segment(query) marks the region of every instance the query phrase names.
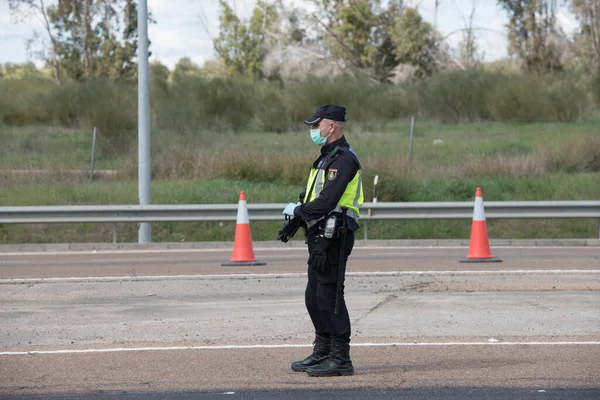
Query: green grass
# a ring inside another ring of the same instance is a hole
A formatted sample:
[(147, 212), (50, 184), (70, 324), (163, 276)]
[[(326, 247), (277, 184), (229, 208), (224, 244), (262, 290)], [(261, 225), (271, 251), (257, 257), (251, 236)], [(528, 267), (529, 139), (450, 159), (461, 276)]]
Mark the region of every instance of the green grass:
[[(86, 169), (90, 169), (92, 151), (93, 135), (93, 130), (88, 131), (52, 127), (36, 126), (20, 127), (1, 126), (0, 131), (0, 139), (3, 144), (0, 149), (0, 169)], [(101, 150), (97, 148), (95, 169), (111, 169), (120, 162), (109, 155), (102, 154)]]
[[(386, 122), (375, 125), (348, 124), (347, 136), (363, 163), (365, 199), (371, 202), (373, 177), (379, 174), (378, 201), (472, 201), (476, 186), (482, 187), (485, 201), (530, 200), (596, 200), (600, 198), (600, 130), (598, 119), (567, 124), (480, 123), (453, 125), (417, 120), (412, 161), (408, 157), (409, 121), (404, 120), (394, 123)], [(245, 190), (250, 203), (283, 203), (294, 200), (303, 188), (309, 167), (320, 150), (310, 142), (308, 133), (304, 131), (288, 134), (213, 132), (202, 131), (180, 134), (156, 130), (152, 135), (152, 204), (188, 204), (237, 203), (240, 190)], [(49, 175), (0, 175), (0, 206), (33, 205), (116, 204), (137, 204), (137, 147), (122, 153), (99, 152), (95, 168), (120, 170), (117, 177), (97, 177), (92, 184), (86, 172), (75, 177), (67, 170), (90, 168), (91, 132), (32, 126), (21, 128), (1, 127), (0, 169), (49, 169)], [(71, 242), (110, 242), (112, 227), (99, 224), (24, 226), (9, 225), (0, 226), (0, 243)], [(597, 236), (597, 222), (590, 220), (569, 220), (511, 221), (487, 221), (491, 238), (577, 238)], [(369, 237), (375, 239), (469, 238), (470, 220), (460, 221), (373, 221), (369, 223)], [(210, 241), (233, 240), (235, 223), (175, 223), (153, 224), (154, 241)], [(252, 222), (254, 240), (273, 240), (281, 223)], [(119, 241), (137, 241), (137, 224), (119, 224)], [(436, 139), (444, 140), (442, 144), (433, 144)]]
[[(600, 117), (588, 121), (566, 124), (536, 123), (531, 124), (509, 123), (440, 124), (417, 120), (413, 145), (413, 168), (420, 168), (420, 173), (437, 176), (439, 172), (436, 167), (454, 167), (464, 162), (467, 157), (512, 156), (522, 155), (541, 156), (556, 148), (580, 143), (597, 145), (600, 138)], [(301, 168), (312, 161), (317, 150), (308, 138), (308, 133), (304, 131), (284, 134), (247, 132), (243, 134), (217, 133), (199, 130), (181, 135), (170, 131), (152, 131), (153, 168), (159, 178), (164, 171), (172, 169), (175, 162), (193, 162), (193, 167), (203, 171), (187, 174), (191, 176), (214, 179), (225, 176), (227, 166), (259, 160), (279, 168), (293, 160)], [(19, 128), (0, 126), (0, 135), (3, 145), (0, 149), (0, 169), (54, 168), (89, 169), (91, 159), (92, 131), (87, 131), (35, 126)], [(348, 138), (364, 163), (376, 164), (377, 160), (408, 162), (410, 121), (402, 120), (393, 123), (387, 122), (374, 125), (355, 123), (348, 124)], [(132, 170), (137, 168), (137, 147), (134, 142), (125, 153), (97, 152), (96, 169), (121, 169)], [(436, 139), (444, 140), (442, 144), (433, 144)], [(572, 154), (576, 162), (579, 154)], [(99, 131), (100, 138), (105, 132)]]
[[(58, 183), (23, 182), (9, 184), (5, 190), (0, 191), (0, 206), (14, 205), (26, 206), (43, 205), (138, 204), (138, 190), (137, 181), (130, 180), (118, 181), (103, 180), (92, 183), (83, 181), (75, 184), (66, 182)], [(189, 180), (171, 181), (152, 181), (151, 191), (152, 203), (157, 204), (194, 204), (237, 203), (240, 191), (244, 189), (249, 203), (268, 203), (287, 202), (291, 198), (297, 197), (299, 192), (298, 186), (283, 186), (275, 182), (269, 183), (238, 181), (232, 181), (219, 179), (210, 181), (193, 181)]]

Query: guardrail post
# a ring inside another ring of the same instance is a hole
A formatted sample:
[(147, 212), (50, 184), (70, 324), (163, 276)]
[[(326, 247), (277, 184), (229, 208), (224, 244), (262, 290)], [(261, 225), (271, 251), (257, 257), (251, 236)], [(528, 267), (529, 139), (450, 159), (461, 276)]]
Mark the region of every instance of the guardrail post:
[(415, 116), (413, 115), (411, 119), (410, 135), (409, 144), (409, 162), (412, 162), (413, 144), (414, 131), (415, 123)]
[(364, 241), (366, 242), (368, 239), (368, 221), (366, 220), (364, 220)]
[(90, 174), (90, 183), (94, 182), (93, 181), (93, 179), (95, 164), (95, 156), (96, 146), (97, 130), (95, 126), (93, 132), (92, 153), (91, 161)]
[(112, 233), (113, 243), (117, 244), (117, 224), (115, 223), (113, 223), (112, 228)]

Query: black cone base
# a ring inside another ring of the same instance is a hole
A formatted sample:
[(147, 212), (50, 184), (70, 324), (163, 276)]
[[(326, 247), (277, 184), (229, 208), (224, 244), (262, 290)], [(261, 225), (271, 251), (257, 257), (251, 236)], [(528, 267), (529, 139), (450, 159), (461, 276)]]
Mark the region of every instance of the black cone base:
[(459, 262), (464, 263), (473, 263), (492, 262), (502, 262), (502, 260), (496, 257), (493, 257), (489, 258), (464, 258), (459, 261)]
[(252, 261), (228, 262), (222, 263), (221, 266), (259, 266), (266, 265), (266, 262), (255, 260), (257, 261)]

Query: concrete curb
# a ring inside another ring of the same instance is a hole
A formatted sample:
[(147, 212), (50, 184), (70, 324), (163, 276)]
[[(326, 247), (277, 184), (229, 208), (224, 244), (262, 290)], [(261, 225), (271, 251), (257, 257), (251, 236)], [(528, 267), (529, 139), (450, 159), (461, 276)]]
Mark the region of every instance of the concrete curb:
[[(129, 250), (152, 249), (220, 249), (227, 250), (233, 248), (233, 242), (158, 242), (149, 244), (129, 243), (74, 243), (52, 244), (16, 244), (0, 245), (0, 253), (17, 252), (83, 251), (98, 250)], [(600, 247), (600, 239), (507, 239), (503, 240), (490, 240), (490, 247)], [(357, 240), (354, 247), (461, 247), (468, 248), (470, 243), (468, 239), (432, 240), (371, 240), (367, 241)], [(294, 240), (284, 244), (277, 241), (261, 241), (252, 243), (255, 249), (268, 248), (307, 248), (303, 240)]]

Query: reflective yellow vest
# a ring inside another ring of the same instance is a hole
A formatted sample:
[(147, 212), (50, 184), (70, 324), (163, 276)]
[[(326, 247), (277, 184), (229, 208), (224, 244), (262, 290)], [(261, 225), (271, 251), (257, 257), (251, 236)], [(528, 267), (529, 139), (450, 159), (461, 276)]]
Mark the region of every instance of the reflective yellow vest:
[[(346, 188), (336, 207), (332, 212), (341, 212), (341, 208), (343, 207), (348, 208), (347, 215), (353, 218), (358, 223), (360, 215), (359, 207), (363, 204), (364, 199), (362, 183), (362, 173), (360, 167), (354, 177), (349, 183)], [(311, 201), (318, 197), (322, 190), (325, 184), (327, 170), (313, 167), (310, 172), (307, 184), (304, 203)], [(318, 220), (313, 221), (307, 221), (308, 228), (315, 224)], [(316, 179), (314, 188), (310, 194), (309, 191), (316, 175)], [(324, 168), (328, 168), (327, 164)]]

